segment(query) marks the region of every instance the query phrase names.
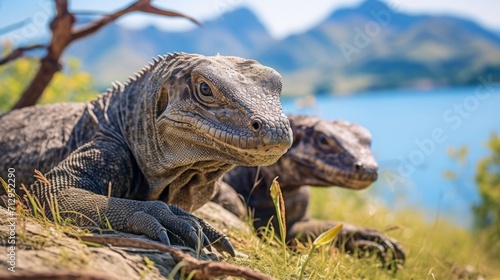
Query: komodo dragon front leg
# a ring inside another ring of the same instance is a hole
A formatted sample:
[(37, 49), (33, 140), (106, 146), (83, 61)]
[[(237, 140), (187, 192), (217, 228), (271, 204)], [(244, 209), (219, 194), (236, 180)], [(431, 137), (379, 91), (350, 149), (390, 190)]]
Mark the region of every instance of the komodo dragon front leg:
[(362, 257), (366, 255), (376, 254), (384, 267), (392, 269), (404, 264), (405, 258), (405, 252), (403, 248), (397, 241), (378, 230), (372, 228), (355, 225), (344, 222), (311, 219), (307, 213), (308, 206), (310, 201), (310, 186), (302, 186), (298, 190), (291, 192), (284, 192), (285, 207), (287, 212), (287, 219), (289, 218), (290, 222), (287, 221), (287, 239), (293, 247), (296, 239), (304, 243), (308, 240), (313, 240), (322, 233), (341, 223), (343, 226), (336, 240), (335, 246), (348, 253)]
[[(289, 115), (294, 135), (292, 147), (277, 163), (264, 167), (237, 167), (225, 174), (219, 193), (213, 199), (232, 212), (241, 217), (245, 216), (247, 212), (245, 205), (250, 209), (256, 229), (266, 225), (275, 215), (275, 209), (268, 191), (272, 181), (277, 175), (282, 190), (286, 208), (287, 240), (313, 238), (338, 223), (330, 221), (317, 221), (309, 219), (307, 212), (309, 201), (309, 186), (325, 187), (336, 186), (353, 189), (367, 188), (377, 177), (377, 165), (370, 151), (371, 136), (367, 130), (358, 125), (342, 121), (331, 122), (312, 117)], [(405, 255), (403, 248), (394, 240), (377, 230), (343, 223), (344, 226), (336, 245), (348, 252), (376, 252), (384, 263), (394, 261), (398, 263), (404, 263)], [(273, 219), (274, 227), (278, 223)]]
[[(217, 249), (234, 255), (234, 251), (227, 237), (202, 220), (174, 205), (170, 205), (160, 201), (144, 201), (121, 198), (130, 196), (131, 183), (138, 179), (134, 175), (131, 154), (123, 149), (123, 145), (108, 141), (103, 141), (98, 139), (79, 148), (45, 175), (46, 181), (36, 181), (32, 188), (37, 197), (47, 197), (54, 196), (57, 200), (60, 209), (64, 209), (61, 213), (61, 218), (70, 218), (82, 225), (105, 227), (111, 226), (113, 230), (142, 234), (170, 245), (169, 235), (176, 237), (175, 240), (184, 240), (187, 246), (196, 248), (200, 232), (205, 246), (213, 245)], [(104, 191), (111, 190), (109, 194)]]

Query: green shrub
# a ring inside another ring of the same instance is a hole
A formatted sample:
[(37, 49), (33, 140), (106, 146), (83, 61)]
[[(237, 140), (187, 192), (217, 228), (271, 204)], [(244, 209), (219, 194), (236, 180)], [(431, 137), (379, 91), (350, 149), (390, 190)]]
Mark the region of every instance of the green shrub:
[[(90, 74), (80, 70), (80, 62), (75, 58), (71, 58), (66, 61), (66, 66), (64, 71), (56, 73), (49, 85), (45, 90), (39, 103), (44, 104), (72, 101), (77, 102), (90, 100), (95, 98), (98, 93), (94, 88), (92, 78)], [(38, 59), (22, 57), (8, 64), (0, 66), (0, 113), (8, 111), (16, 102), (20, 97), (25, 88), (28, 86), (35, 74), (39, 65)]]

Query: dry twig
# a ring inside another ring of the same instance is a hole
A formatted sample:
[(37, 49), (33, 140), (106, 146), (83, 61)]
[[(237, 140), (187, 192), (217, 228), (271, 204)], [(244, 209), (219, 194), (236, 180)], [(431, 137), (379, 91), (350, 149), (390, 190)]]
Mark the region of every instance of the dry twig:
[(23, 56), (24, 52), (36, 49), (46, 48), (46, 46), (44, 45), (32, 45), (34, 46), (24, 47), (18, 48), (14, 50), (9, 54), (0, 60), (0, 65), (1, 65), (5, 64), (22, 56)]
[(254, 280), (267, 280), (274, 279), (269, 276), (242, 266), (220, 262), (208, 261), (201, 261), (188, 254), (173, 248), (163, 245), (152, 243), (145, 241), (120, 237), (111, 236), (80, 236), (79, 238), (84, 241), (121, 247), (127, 247), (158, 250), (159, 251), (169, 253), (176, 262), (183, 262), (186, 264), (183, 268), (186, 274), (194, 273), (194, 279), (210, 279), (221, 276), (234, 276)]

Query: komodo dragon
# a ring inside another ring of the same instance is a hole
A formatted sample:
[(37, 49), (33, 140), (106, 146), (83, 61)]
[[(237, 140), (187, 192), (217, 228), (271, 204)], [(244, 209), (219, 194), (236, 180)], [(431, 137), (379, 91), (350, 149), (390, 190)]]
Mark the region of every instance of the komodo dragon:
[[(241, 196), (252, 213), (255, 229), (266, 225), (271, 218), (276, 214), (269, 190), (272, 180), (278, 175), (285, 203), (286, 214), (287, 240), (297, 239), (304, 241), (308, 236), (313, 238), (338, 223), (331, 221), (316, 221), (309, 219), (306, 212), (309, 201), (309, 186), (327, 187), (332, 186), (337, 186), (356, 190), (366, 188), (377, 179), (377, 164), (370, 151), (371, 135), (366, 129), (358, 125), (342, 121), (326, 121), (314, 117), (289, 115), (289, 118), (294, 136), (292, 147), (275, 164), (264, 167), (236, 167), (224, 175), (222, 186), (213, 200), (242, 218), (246, 215), (246, 210), (240, 198)], [(348, 252), (376, 250), (382, 260), (393, 259), (400, 263), (404, 262), (405, 254), (400, 245), (377, 230), (359, 227), (343, 223), (344, 226), (336, 245), (343, 248)], [(273, 219), (275, 228), (277, 220)]]
[[(55, 195), (62, 213), (75, 219), (78, 224), (106, 226), (107, 222), (116, 230), (144, 235), (168, 244), (172, 240), (195, 248), (200, 231), (205, 245), (210, 242), (216, 248), (234, 255), (234, 251), (227, 237), (202, 220), (187, 212), (198, 208), (211, 199), (216, 188), (214, 183), (227, 171), (237, 165), (255, 166), (273, 164), (291, 146), (292, 132), (279, 100), (281, 91), (281, 77), (277, 72), (254, 61), (236, 57), (215, 56), (209, 57), (193, 54), (176, 53), (160, 57), (145, 67), (125, 84), (114, 84), (113, 88), (95, 100), (87, 103), (71, 103), (29, 107), (0, 115), (0, 177), (6, 179), (9, 168), (14, 168), (17, 181), (30, 184), (33, 192), (46, 206), (50, 195)], [(48, 182), (32, 179), (35, 169), (41, 170)]]

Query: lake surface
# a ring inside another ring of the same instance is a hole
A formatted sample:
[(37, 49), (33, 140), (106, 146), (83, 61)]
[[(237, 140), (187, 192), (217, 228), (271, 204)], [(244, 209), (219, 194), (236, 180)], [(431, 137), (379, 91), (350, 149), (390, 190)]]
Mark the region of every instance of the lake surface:
[[(373, 137), (372, 148), (380, 168), (379, 180), (372, 187), (375, 196), (383, 201), (389, 208), (398, 209), (409, 207), (422, 209), (431, 218), (441, 215), (449, 217), (458, 224), (469, 227), (472, 221), (471, 206), (480, 201), (474, 180), (477, 162), (489, 154), (486, 143), (494, 131), (500, 133), (500, 86), (485, 87), (442, 89), (420, 91), (416, 90), (405, 90), (368, 92), (347, 96), (318, 96), (310, 107), (303, 108), (300, 101), (288, 99), (282, 100), (286, 113), (313, 115), (332, 120), (341, 119), (360, 124), (369, 129)], [(466, 163), (462, 165), (449, 157), (448, 150), (452, 147), (458, 148), (466, 145), (469, 151)], [(442, 175), (447, 171), (454, 171), (459, 175), (458, 180), (453, 181)]]

